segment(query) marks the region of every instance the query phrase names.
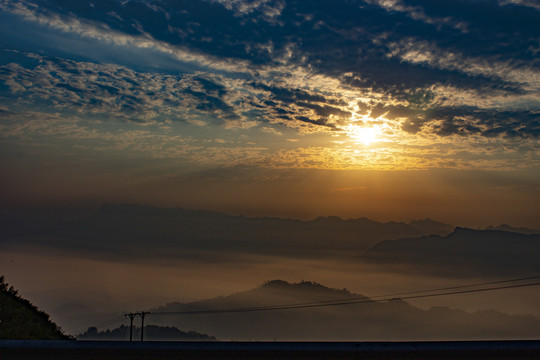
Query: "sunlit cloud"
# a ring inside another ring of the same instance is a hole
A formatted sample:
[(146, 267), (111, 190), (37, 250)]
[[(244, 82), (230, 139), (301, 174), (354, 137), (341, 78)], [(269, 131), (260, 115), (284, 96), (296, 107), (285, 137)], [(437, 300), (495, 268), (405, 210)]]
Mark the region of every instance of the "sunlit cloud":
[[(500, 167), (520, 157), (505, 158), (502, 154), (519, 141), (531, 147), (522, 156), (522, 166), (535, 166), (537, 151), (540, 79), (536, 64), (526, 58), (539, 49), (529, 28), (515, 23), (517, 33), (525, 34), (515, 46), (519, 53), (503, 52), (509, 35), (501, 29), (501, 40), (488, 48), (473, 48), (463, 37), (480, 39), (487, 30), (464, 14), (452, 10), (446, 16), (429, 4), (413, 5), (401, 0), (371, 0), (347, 5), (345, 13), (319, 12), (317, 6), (294, 1), (238, 0), (215, 0), (185, 5), (185, 9), (171, 3), (147, 4), (149, 21), (140, 18), (130, 2), (95, 5), (95, 15), (73, 7), (29, 1), (1, 0), (0, 10), (59, 37), (72, 36), (93, 49), (131, 50), (142, 56), (131, 65), (118, 60), (83, 59), (64, 54), (3, 49), (0, 79), (6, 87), (1, 94), (4, 137), (17, 138), (31, 133), (37, 145), (48, 128), (60, 138), (62, 132), (85, 131), (96, 139), (108, 137), (102, 127), (109, 126), (108, 133), (119, 134), (118, 129), (130, 127), (129, 131), (142, 131), (158, 143), (157, 128), (165, 143), (174, 143), (178, 125), (193, 126), (182, 138), (196, 138), (195, 132), (242, 132), (243, 140), (236, 145), (228, 143), (229, 150), (217, 149), (224, 164), (250, 163), (259, 166), (338, 168), (403, 168), (495, 166), (495, 159), (486, 160), (482, 144), (498, 150)], [(194, 153), (209, 154), (201, 148), (192, 151), (170, 145), (166, 150), (155, 144), (123, 147), (143, 150), (150, 156), (168, 156), (195, 159)], [(216, 16), (229, 25), (225, 29), (216, 27), (197, 11), (208, 8), (219, 10)], [(502, 1), (490, 11), (520, 11), (529, 1)], [(440, 144), (457, 147), (465, 157), (458, 161), (446, 161), (449, 151)], [(17, 126), (9, 113), (36, 114), (31, 122), (26, 120)], [(64, 121), (71, 118), (72, 131), (49, 120), (50, 114)], [(159, 53), (162, 60), (147, 66), (145, 58)], [(404, 21), (397, 27), (388, 26), (397, 20)], [(109, 145), (103, 144), (95, 149), (110, 149)], [(243, 150), (251, 156), (237, 156)], [(301, 160), (293, 161), (293, 154), (299, 155)], [(185, 10), (195, 11), (189, 18)], [(281, 36), (273, 35), (279, 29)]]
[(249, 15), (256, 11), (262, 14), (264, 19), (267, 21), (272, 22), (280, 15), (285, 5), (284, 1), (261, 0), (209, 0), (223, 5), (225, 8), (234, 12), (236, 16), (244, 16)]
[(497, 78), (510, 83), (516, 83), (524, 87), (525, 90), (536, 91), (540, 88), (540, 71), (533, 66), (523, 65), (516, 67), (512, 65), (511, 61), (506, 62), (502, 62), (495, 59), (467, 57), (457, 52), (444, 50), (439, 48), (435, 45), (424, 41), (411, 38), (404, 39), (399, 43), (389, 43), (390, 51), (388, 57), (398, 57), (403, 61), (418, 64), (424, 64), (438, 68), (448, 70), (457, 70), (475, 76), (488, 76)]

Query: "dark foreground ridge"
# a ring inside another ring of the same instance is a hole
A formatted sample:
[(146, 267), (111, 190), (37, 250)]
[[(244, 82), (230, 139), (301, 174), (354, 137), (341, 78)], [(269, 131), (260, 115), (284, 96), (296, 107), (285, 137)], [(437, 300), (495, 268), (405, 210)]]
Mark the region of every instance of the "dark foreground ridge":
[(518, 341), (458, 341), (436, 342), (154, 342), (52, 341), (36, 341), (2, 340), (0, 344), (0, 352), (3, 360), (36, 359), (154, 359), (312, 359), (459, 359), (467, 358), (474, 359), (482, 358), (501, 359), (540, 359), (540, 340)]
[(49, 315), (39, 309), (28, 300), (18, 295), (18, 291), (7, 283), (4, 276), (0, 276), (0, 339), (51, 340), (66, 340), (71, 338), (64, 334), (60, 328), (55, 323), (51, 321)]

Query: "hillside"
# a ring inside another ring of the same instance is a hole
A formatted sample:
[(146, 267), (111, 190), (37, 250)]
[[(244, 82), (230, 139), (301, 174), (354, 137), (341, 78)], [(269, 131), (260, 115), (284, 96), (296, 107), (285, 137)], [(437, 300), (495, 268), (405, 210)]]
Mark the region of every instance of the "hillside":
[(6, 283), (4, 276), (0, 276), (0, 339), (40, 340), (65, 340), (70, 338), (64, 334), (56, 324), (50, 320), (49, 315), (44, 312), (39, 310), (29, 301), (19, 296), (17, 291)]
[(415, 307), (399, 299), (388, 301), (373, 301), (361, 295), (351, 293), (345, 289), (332, 289), (317, 283), (309, 282), (291, 283), (278, 280), (268, 282), (257, 288), (248, 291), (192, 303), (171, 303), (152, 311), (161, 312), (195, 311), (209, 309), (233, 309), (290, 304), (301, 304), (355, 298), (364, 302), (339, 306), (329, 306), (281, 310), (195, 315), (188, 314), (161, 316), (157, 314), (152, 316), (155, 323), (181, 326), (200, 332), (210, 333), (222, 340), (338, 340), (342, 341), (393, 340), (447, 340), (470, 339), (525, 339), (538, 338), (540, 334), (540, 320), (530, 316), (513, 316), (494, 311), (481, 311), (473, 313), (441, 307), (424, 310)]

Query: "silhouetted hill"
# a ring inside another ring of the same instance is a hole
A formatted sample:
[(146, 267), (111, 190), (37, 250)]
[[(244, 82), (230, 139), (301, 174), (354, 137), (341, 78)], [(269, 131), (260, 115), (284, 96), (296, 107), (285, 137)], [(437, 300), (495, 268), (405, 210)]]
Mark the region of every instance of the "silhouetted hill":
[(2, 215), (2, 224), (5, 229), (1, 246), (27, 246), (31, 245), (118, 257), (149, 256), (169, 258), (198, 255), (211, 250), (213, 254), (225, 257), (235, 253), (243, 253), (293, 257), (324, 257), (341, 256), (365, 250), (381, 240), (432, 234), (446, 234), (453, 230), (452, 226), (429, 220), (415, 221), (410, 224), (393, 222), (381, 223), (364, 218), (344, 220), (338, 217), (322, 217), (309, 221), (263, 217), (255, 218), (224, 214), (219, 212), (120, 204), (105, 204), (96, 212), (89, 215), (81, 211), (70, 217), (60, 211), (56, 211), (54, 216), (46, 216), (43, 211), (20, 211), (12, 213), (4, 211)]
[[(165, 326), (147, 325), (144, 329), (144, 341), (209, 341), (216, 340), (216, 337), (191, 331), (186, 332), (182, 331), (175, 327)], [(130, 332), (130, 326), (121, 325), (120, 327), (112, 330), (98, 331), (96, 327), (91, 327), (84, 333), (77, 336), (77, 340), (115, 340), (119, 341), (124, 340), (129, 340)], [(141, 331), (140, 327), (134, 327), (132, 336), (134, 341), (138, 341), (141, 335)]]
[(422, 310), (398, 299), (386, 301), (372, 301), (367, 297), (351, 293), (345, 289), (331, 289), (317, 283), (305, 282), (293, 284), (280, 280), (274, 280), (248, 291), (192, 303), (171, 303), (152, 311), (159, 312), (169, 312), (226, 309), (244, 309), (253, 307), (300, 304), (343, 302), (350, 302), (351, 298), (361, 301), (361, 303), (333, 306), (312, 307), (293, 309), (195, 315), (186, 314), (161, 316), (157, 314), (151, 315), (156, 323), (171, 325), (181, 325), (199, 332), (211, 333), (222, 340), (232, 339), (239, 340), (337, 340), (345, 341), (382, 340), (491, 339), (537, 338), (540, 334), (540, 320), (530, 316), (512, 316), (494, 311), (481, 311), (473, 313), (441, 307)]
[(444, 274), (456, 275), (473, 273), (478, 275), (517, 274), (536, 274), (540, 272), (540, 234), (524, 234), (495, 230), (475, 230), (463, 228), (456, 228), (454, 232), (444, 237), (435, 235), (382, 241), (369, 249), (360, 259), (390, 265), (404, 265), (409, 269), (420, 271), (432, 271)]
[[(327, 297), (342, 296), (351, 296), (352, 294), (346, 289), (339, 289), (329, 288), (316, 282), (306, 281), (302, 281), (298, 283), (291, 283), (281, 280), (270, 280), (272, 281), (267, 281), (257, 289), (253, 290), (253, 293), (264, 293), (273, 292), (274, 294), (281, 293), (289, 295), (295, 293), (304, 297), (308, 297), (312, 299), (323, 296)], [(241, 293), (243, 296), (247, 293)]]
[(409, 223), (409, 225), (414, 227), (428, 234), (433, 234), (446, 235), (454, 230), (454, 226), (435, 221), (431, 219), (427, 218), (420, 220), (414, 220)]
[(70, 339), (68, 336), (64, 335), (59, 327), (49, 319), (49, 315), (44, 312), (39, 310), (29, 301), (19, 296), (17, 291), (6, 283), (4, 276), (0, 276), (0, 339), (40, 340), (61, 340)]

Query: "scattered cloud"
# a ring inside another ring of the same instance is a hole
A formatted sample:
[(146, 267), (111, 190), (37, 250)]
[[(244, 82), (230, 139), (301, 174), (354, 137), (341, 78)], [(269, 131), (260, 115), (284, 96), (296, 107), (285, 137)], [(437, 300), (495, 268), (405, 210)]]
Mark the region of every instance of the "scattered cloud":
[(261, 130), (266, 133), (274, 135), (278, 135), (279, 136), (284, 135), (281, 132), (272, 127), (262, 127)]
[(211, 1), (223, 5), (226, 9), (234, 12), (235, 16), (246, 16), (256, 12), (261, 13), (263, 19), (269, 22), (275, 22), (276, 18), (278, 18), (286, 4), (282, 1), (262, 0), (209, 0)]
[(391, 57), (397, 56), (401, 61), (417, 64), (423, 64), (443, 70), (458, 71), (473, 76), (481, 76), (490, 77), (500, 81), (501, 85), (513, 86), (524, 91), (532, 91), (537, 92), (540, 87), (540, 71), (532, 66), (512, 66), (510, 61), (504, 62), (500, 62), (495, 59), (485, 58), (477, 58), (467, 57), (462, 54), (451, 51), (447, 51), (439, 48), (435, 45), (430, 43), (409, 38), (410, 39), (403, 39), (398, 43), (391, 43), (388, 45), (390, 49), (388, 56)]
[(540, 5), (537, 1), (533, 0), (499, 0), (499, 4), (502, 6), (509, 5), (515, 5), (529, 7), (533, 8), (537, 10), (540, 10)]
[[(240, 129), (279, 135), (292, 128), (300, 137), (288, 134), (286, 144), (270, 163), (291, 164), (294, 152), (310, 160), (295, 163), (324, 167), (331, 163), (347, 167), (379, 163), (382, 169), (410, 162), (410, 167), (449, 166), (446, 162), (433, 162), (431, 156), (444, 158), (447, 154), (430, 155), (428, 148), (416, 148), (414, 158), (423, 150), (425, 159), (409, 161), (410, 145), (421, 146), (426, 142), (451, 143), (478, 156), (477, 162), (483, 162), (477, 143), (485, 143), (503, 150), (520, 139), (531, 146), (529, 154), (535, 153), (540, 129), (538, 119), (540, 112), (538, 55), (538, 13), (529, 11), (535, 4), (529, 1), (487, 1), (480, 3), (459, 1), (455, 5), (401, 0), (363, 0), (343, 2), (340, 6), (323, 0), (313, 2), (256, 0), (160, 1), (153, 3), (137, 1), (87, 3), (81, 4), (1, 0), (0, 9), (3, 13), (51, 34), (51, 39), (74, 38), (97, 52), (94, 57), (70, 56), (53, 39), (42, 52), (24, 50), (31, 35), (16, 49), (5, 48), (1, 54), (0, 81), (6, 86), (0, 92), (0, 101), (5, 120), (8, 112), (43, 112), (36, 122), (54, 113), (121, 126), (125, 124), (156, 125), (162, 130), (177, 122), (203, 127), (219, 126), (225, 131)], [(348, 129), (374, 126), (382, 129), (374, 153), (364, 158), (364, 149), (350, 149), (352, 136)], [(128, 64), (106, 55), (106, 49), (129, 50), (138, 55)], [(312, 144), (309, 135), (325, 136)], [(326, 158), (315, 160), (311, 154), (327, 154)], [(88, 129), (101, 133), (93, 124), (86, 123)], [(19, 132), (6, 120), (12, 134)], [(275, 145), (264, 144), (260, 147), (276, 149)], [(245, 142), (258, 143), (259, 137)]]
[(388, 11), (402, 12), (412, 19), (417, 21), (421, 21), (431, 25), (434, 25), (439, 28), (443, 26), (450, 26), (464, 33), (468, 33), (467, 23), (457, 21), (450, 17), (432, 17), (427, 15), (422, 7), (408, 5), (400, 0), (364, 0), (368, 3), (377, 5)]

